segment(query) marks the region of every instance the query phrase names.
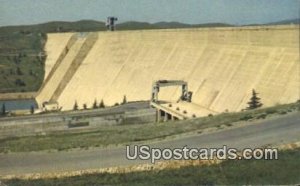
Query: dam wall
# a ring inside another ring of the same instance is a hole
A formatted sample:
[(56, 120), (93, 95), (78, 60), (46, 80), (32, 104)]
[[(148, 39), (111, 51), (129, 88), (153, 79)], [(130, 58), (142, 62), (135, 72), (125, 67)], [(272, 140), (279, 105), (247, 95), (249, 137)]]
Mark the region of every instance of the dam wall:
[[(57, 100), (53, 100), (59, 95), (64, 86), (69, 80), (72, 76), (74, 74), (73, 69), (80, 65), (87, 53), (86, 48), (90, 48), (89, 44), (88, 44), (90, 36), (87, 36), (87, 34), (74, 34), (73, 36), (68, 38), (68, 42), (65, 44), (67, 45), (59, 48), (61, 49), (56, 51), (61, 55), (53, 57), (54, 58), (50, 57), (50, 59), (56, 59), (55, 63), (52, 62), (55, 60), (51, 60), (48, 68), (49, 68), (48, 73), (46, 73), (46, 78), (38, 93), (38, 97), (36, 99), (39, 104), (40, 100), (55, 101)], [(47, 52), (47, 57), (52, 55)], [(52, 46), (55, 48), (55, 45)]]
[[(122, 102), (124, 96), (130, 101), (150, 100), (152, 83), (158, 80), (183, 80), (188, 82), (189, 90), (193, 92), (192, 103), (204, 109), (206, 116), (209, 110), (215, 113), (240, 111), (246, 107), (254, 88), (258, 92), (262, 102), (266, 106), (294, 102), (299, 99), (300, 92), (299, 31), (299, 26), (295, 25), (286, 26), (245, 27), (223, 28), (179, 29), (128, 31), (106, 32), (98, 32), (95, 42), (67, 83), (63, 83), (62, 91), (57, 95), (53, 95), (70, 66), (71, 54), (67, 54), (49, 81), (40, 91), (36, 99), (39, 105), (54, 97), (63, 110), (71, 110), (76, 100), (81, 109), (84, 103), (91, 107), (95, 99), (104, 101), (107, 106)], [(180, 87), (172, 87), (168, 88), (162, 88), (159, 94), (159, 99), (174, 102), (178, 100), (181, 92)], [(49, 33), (48, 42), (54, 43), (58, 40), (67, 41), (73, 34), (55, 34), (55, 38)], [(45, 47), (49, 50), (46, 65), (54, 62), (48, 60), (60, 55), (65, 47), (55, 50)], [(72, 52), (72, 59), (80, 51), (74, 48)]]
[(64, 34), (49, 34), (47, 37), (47, 41), (45, 46), (45, 50), (47, 54), (47, 60), (45, 64), (45, 69), (44, 82), (47, 81), (48, 76), (52, 70), (54, 66), (59, 66), (61, 61), (62, 61), (66, 54), (66, 48), (73, 44), (73, 42), (71, 41), (75, 40), (70, 38), (73, 37), (74, 37), (72, 33), (68, 33)]

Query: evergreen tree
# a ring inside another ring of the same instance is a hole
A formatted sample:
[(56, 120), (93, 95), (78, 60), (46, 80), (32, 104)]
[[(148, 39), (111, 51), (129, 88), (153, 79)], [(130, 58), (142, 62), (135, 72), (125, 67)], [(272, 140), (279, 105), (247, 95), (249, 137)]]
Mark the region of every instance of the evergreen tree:
[(99, 108), (98, 107), (96, 98), (93, 104), (93, 109)]
[(34, 110), (35, 110), (33, 105), (31, 105), (30, 109), (30, 113), (33, 114), (34, 114)]
[(126, 104), (127, 103), (127, 99), (125, 94), (123, 98), (122, 104)]
[(23, 73), (19, 67), (18, 66), (16, 71), (17, 75), (23, 75)]
[(252, 97), (251, 97), (249, 102), (248, 103), (249, 106), (246, 108), (249, 110), (255, 109), (261, 107), (263, 105), (260, 101), (260, 99), (257, 95), (259, 94), (257, 93), (256, 92), (253, 88), (252, 93)]
[(6, 115), (6, 107), (4, 103), (3, 102), (2, 107), (1, 115), (4, 116)]
[(99, 108), (105, 108), (105, 105), (103, 99), (102, 99), (100, 103)]
[(78, 105), (76, 100), (75, 103), (73, 107), (73, 110), (78, 110)]

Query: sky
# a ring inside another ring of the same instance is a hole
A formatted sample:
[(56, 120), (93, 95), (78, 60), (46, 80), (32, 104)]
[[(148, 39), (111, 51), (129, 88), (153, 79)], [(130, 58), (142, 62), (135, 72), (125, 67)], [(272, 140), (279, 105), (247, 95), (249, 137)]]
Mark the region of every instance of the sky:
[(241, 25), (243, 24), (266, 23), (279, 21), (289, 19), (299, 18), (299, 14), (300, 0), (0, 0), (0, 26), (15, 25), (24, 25), (42, 23), (52, 21), (75, 21), (87, 19), (91, 19), (101, 21), (105, 21), (107, 16), (116, 16), (120, 20), (117, 22), (136, 21), (149, 22), (151, 23), (165, 21), (174, 21), (192, 24), (198, 24), (212, 22), (218, 22)]

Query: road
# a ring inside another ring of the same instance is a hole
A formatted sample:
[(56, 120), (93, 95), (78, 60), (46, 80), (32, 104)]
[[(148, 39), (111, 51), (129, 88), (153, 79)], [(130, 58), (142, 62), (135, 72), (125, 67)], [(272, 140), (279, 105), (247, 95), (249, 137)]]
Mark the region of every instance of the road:
[[(182, 147), (186, 146), (199, 148), (210, 147), (220, 147), (223, 145), (240, 149), (248, 147), (253, 148), (263, 146), (269, 144), (279, 144), (300, 141), (300, 112), (295, 113), (272, 119), (257, 121), (252, 124), (240, 127), (203, 134), (195, 135), (155, 142), (148, 144), (152, 147), (169, 148)], [(1, 176), (13, 174), (18, 175), (26, 173), (39, 173), (81, 170), (103, 168), (117, 166), (124, 166), (145, 163), (140, 160), (126, 160), (126, 149), (124, 145), (119, 147), (111, 148), (100, 148), (85, 150), (78, 150), (54, 152), (40, 152), (20, 153), (0, 154), (0, 174)]]

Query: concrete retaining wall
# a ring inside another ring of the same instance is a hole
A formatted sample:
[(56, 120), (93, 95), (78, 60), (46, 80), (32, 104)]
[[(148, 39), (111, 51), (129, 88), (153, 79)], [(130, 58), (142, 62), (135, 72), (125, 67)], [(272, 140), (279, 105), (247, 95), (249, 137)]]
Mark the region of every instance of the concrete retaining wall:
[(94, 130), (100, 127), (108, 125), (136, 124), (138, 123), (141, 124), (155, 122), (156, 113), (154, 109), (142, 109), (137, 111), (124, 112), (117, 114), (108, 114), (101, 116), (86, 117), (80, 116), (50, 116), (42, 115), (39, 117), (29, 118), (31, 117), (16, 118), (15, 120), (1, 119), (0, 122), (0, 139), (11, 137), (23, 136), (40, 135), (44, 135), (52, 133), (65, 132), (80, 132)]

